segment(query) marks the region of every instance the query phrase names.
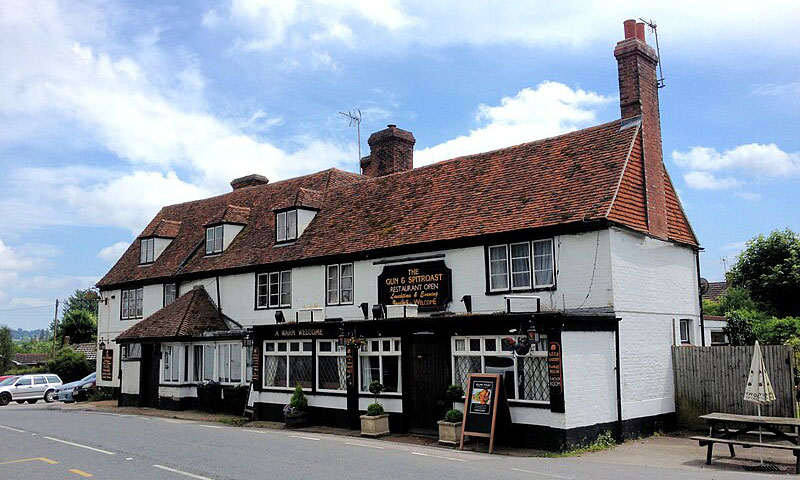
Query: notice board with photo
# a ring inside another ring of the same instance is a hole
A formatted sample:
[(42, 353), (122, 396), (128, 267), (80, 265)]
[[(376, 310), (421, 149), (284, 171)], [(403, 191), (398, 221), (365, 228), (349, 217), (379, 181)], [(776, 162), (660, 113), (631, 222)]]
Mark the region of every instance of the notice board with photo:
[(469, 374), (465, 394), (464, 416), (460, 444), (462, 450), (465, 436), (489, 437), (489, 454), (493, 451), (494, 442), (498, 411), (498, 404), (506, 402), (500, 374)]

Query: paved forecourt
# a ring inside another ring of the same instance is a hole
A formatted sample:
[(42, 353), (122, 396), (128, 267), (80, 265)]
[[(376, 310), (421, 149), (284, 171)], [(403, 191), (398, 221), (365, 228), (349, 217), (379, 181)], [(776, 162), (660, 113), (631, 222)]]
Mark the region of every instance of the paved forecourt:
[(692, 479), (749, 478), (742, 472), (696, 471), (607, 464), (569, 458), (523, 458), (473, 453), (375, 440), (293, 431), (229, 427), (225, 425), (151, 417), (70, 410), (56, 410), (41, 406), (20, 405), (0, 408), (0, 478), (45, 478), (52, 479), (103, 478), (121, 480), (149, 478), (178, 479), (244, 479), (257, 478), (308, 479), (375, 478), (410, 479), (496, 478), (509, 479), (670, 479), (678, 477)]

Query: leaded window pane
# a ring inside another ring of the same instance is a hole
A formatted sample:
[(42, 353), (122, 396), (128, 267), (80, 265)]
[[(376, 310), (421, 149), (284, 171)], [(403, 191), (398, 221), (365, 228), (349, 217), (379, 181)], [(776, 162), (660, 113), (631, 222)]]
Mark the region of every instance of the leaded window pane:
[(466, 391), (467, 385), (467, 381), (469, 373), (481, 373), (481, 356), (455, 356), (455, 383), (461, 385)]
[(287, 387), (287, 357), (285, 356), (266, 355), (264, 363), (264, 385), (270, 387)]
[(346, 364), (344, 356), (319, 356), (319, 388), (331, 390), (346, 390)]
[(519, 387), (519, 399), (523, 400), (544, 401), (549, 401), (550, 397), (549, 380), (547, 368), (547, 356), (527, 356), (517, 358), (517, 363)]
[(289, 356), (289, 386), (295, 386), (299, 384), (304, 388), (311, 388), (312, 384), (312, 356)]

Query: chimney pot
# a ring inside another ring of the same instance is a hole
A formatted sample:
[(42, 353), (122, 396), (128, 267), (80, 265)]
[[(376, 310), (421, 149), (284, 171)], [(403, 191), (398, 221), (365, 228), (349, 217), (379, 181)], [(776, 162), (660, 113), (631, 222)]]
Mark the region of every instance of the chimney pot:
[(635, 24), (635, 34), (637, 39), (644, 43), (646, 43), (645, 34), (645, 24), (640, 22)]
[(395, 128), (398, 126), (395, 124), (388, 124), (387, 127), (390, 128)]
[(361, 159), (360, 163), (363, 176), (378, 177), (394, 173), (413, 169), (413, 149), (415, 140), (411, 132), (397, 128), (395, 124), (389, 124), (386, 129), (374, 133), (369, 137), (368, 142), (371, 154)]
[(624, 35), (625, 39), (634, 38), (636, 35), (636, 21), (633, 19), (629, 19), (623, 22), (624, 28)]

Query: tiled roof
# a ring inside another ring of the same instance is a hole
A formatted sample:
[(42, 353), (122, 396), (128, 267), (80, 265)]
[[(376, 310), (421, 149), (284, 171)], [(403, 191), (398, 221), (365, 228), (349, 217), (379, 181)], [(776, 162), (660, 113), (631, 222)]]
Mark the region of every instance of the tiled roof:
[(182, 295), (172, 303), (154, 313), (117, 336), (117, 340), (152, 339), (174, 337), (197, 337), (206, 332), (217, 332), (230, 330), (230, 325), (239, 325), (228, 317), (219, 311), (204, 288), (193, 288), (192, 290)]
[(25, 353), (21, 353), (19, 354), (14, 354), (13, 361), (23, 365), (34, 365), (46, 363), (49, 359), (49, 354)]
[(223, 223), (242, 225), (246, 225), (248, 222), (250, 214), (250, 208), (232, 205), (228, 205), (221, 214), (216, 217), (211, 219), (206, 225), (218, 224)]
[(78, 352), (83, 354), (88, 361), (92, 362), (96, 360), (97, 356), (97, 348), (96, 343), (92, 342), (90, 343), (82, 343), (74, 344), (70, 345), (71, 348)]
[[(621, 120), (555, 137), (450, 160), (373, 179), (333, 169), (293, 179), (238, 189), (224, 195), (163, 208), (151, 224), (161, 219), (181, 221), (181, 234), (172, 242), (170, 255), (162, 255), (151, 266), (139, 268), (139, 242), (135, 242), (97, 286), (104, 287), (142, 280), (342, 255), (430, 243), (569, 224), (579, 225), (590, 220), (606, 220), (647, 233), (642, 166), (640, 127), (636, 123), (621, 129)], [(250, 207), (250, 220), (222, 255), (205, 256), (201, 247), (204, 240), (203, 225), (222, 213), (229, 204)], [(275, 248), (275, 208), (298, 204), (300, 199), (319, 208), (318, 214), (295, 243)], [(675, 198), (667, 202), (670, 239), (685, 244), (698, 245), (670, 184), (664, 184)]]
[(727, 321), (727, 318), (724, 316), (705, 315), (703, 316), (705, 320), (716, 321)]
[(174, 238), (178, 236), (180, 230), (181, 222), (177, 221), (168, 220), (161, 218), (156, 218), (150, 223), (140, 235), (139, 238), (148, 237), (153, 237)]
[(726, 280), (721, 282), (709, 282), (709, 288), (707, 292), (701, 296), (706, 300), (716, 301), (727, 292), (727, 284)]

